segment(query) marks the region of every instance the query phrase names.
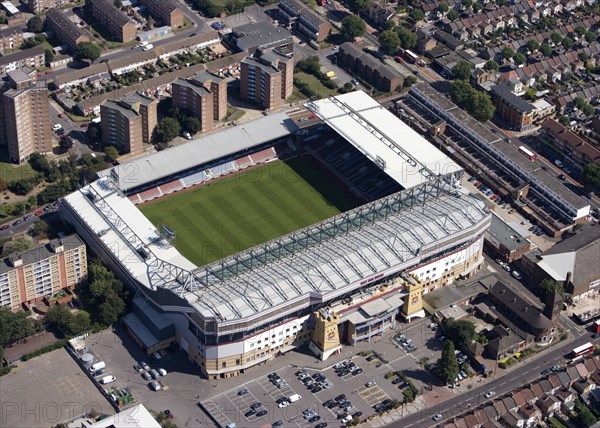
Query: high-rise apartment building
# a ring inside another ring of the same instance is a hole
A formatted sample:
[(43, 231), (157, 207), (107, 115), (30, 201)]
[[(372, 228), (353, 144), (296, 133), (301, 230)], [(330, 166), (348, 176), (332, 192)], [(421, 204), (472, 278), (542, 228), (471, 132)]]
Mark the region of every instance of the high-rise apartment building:
[(23, 303), (32, 303), (41, 299), (46, 296), (52, 296), (64, 288), (73, 289), (87, 274), (87, 257), (85, 244), (76, 233), (62, 238), (54, 240), (43, 246), (19, 253), (12, 254), (0, 262), (0, 305), (17, 311)]
[(276, 49), (264, 51), (258, 50), (252, 57), (248, 57), (241, 62), (240, 85), (240, 92), (241, 98), (255, 102), (267, 110), (272, 111), (280, 109), (284, 100), (292, 94), (293, 90), (293, 73), (294, 63), (292, 54), (282, 54)]
[(48, 90), (44, 82), (34, 82), (29, 76), (19, 69), (0, 77), (0, 101), (2, 105), (0, 119), (3, 123), (0, 129), (0, 145), (8, 146), (8, 156), (11, 161), (19, 163), (26, 161), (29, 156), (36, 152), (44, 153), (52, 151), (52, 131), (49, 110)]
[(101, 115), (102, 138), (104, 146), (114, 145), (122, 152), (137, 155), (143, 153), (143, 144), (152, 142), (157, 127), (157, 100), (138, 93), (131, 93), (119, 101), (109, 100), (104, 101), (100, 107)]
[(219, 120), (225, 117), (227, 113), (227, 84), (226, 80), (206, 72), (200, 72), (188, 79), (177, 79), (172, 85), (172, 100), (173, 106), (189, 110), (200, 122), (202, 132), (214, 129), (214, 122)]

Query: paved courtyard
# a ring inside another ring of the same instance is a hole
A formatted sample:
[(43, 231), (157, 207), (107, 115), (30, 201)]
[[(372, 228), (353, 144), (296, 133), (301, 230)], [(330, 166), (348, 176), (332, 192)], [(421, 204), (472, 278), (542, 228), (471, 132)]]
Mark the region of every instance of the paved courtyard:
[(94, 385), (80, 367), (63, 348), (44, 355), (18, 364), (18, 368), (0, 379), (0, 401), (1, 405), (0, 426), (7, 427), (47, 427), (76, 418), (89, 412), (93, 409), (102, 414), (115, 414), (114, 409), (106, 399)]

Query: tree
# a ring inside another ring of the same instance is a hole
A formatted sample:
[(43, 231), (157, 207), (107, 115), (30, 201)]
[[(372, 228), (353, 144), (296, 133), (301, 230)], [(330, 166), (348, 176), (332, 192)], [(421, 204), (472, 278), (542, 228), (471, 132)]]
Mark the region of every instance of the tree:
[(14, 313), (10, 310), (4, 307), (0, 307), (0, 345), (4, 347), (5, 346), (30, 335), (33, 333), (33, 324), (25, 312), (18, 312)]
[(108, 325), (117, 321), (120, 316), (124, 313), (126, 306), (124, 299), (128, 298), (128, 292), (124, 287), (122, 282), (114, 277), (114, 274), (98, 261), (94, 261), (89, 265), (88, 272), (88, 279), (87, 284), (83, 284), (77, 288), (78, 294), (87, 308), (91, 311), (92, 320)]
[(54, 59), (54, 55), (51, 49), (47, 48), (45, 50), (45, 63), (48, 64)]
[(582, 179), (586, 186), (591, 189), (600, 189), (600, 166), (595, 163), (588, 163), (583, 169)]
[(515, 63), (518, 65), (524, 64), (527, 60), (527, 58), (522, 53), (518, 52), (516, 54), (515, 52), (514, 59)]
[(359, 12), (365, 10), (369, 4), (369, 0), (348, 0), (348, 4), (351, 10)]
[(342, 21), (342, 33), (344, 37), (348, 40), (353, 40), (357, 37), (362, 36), (366, 30), (366, 25), (364, 21), (360, 17), (356, 15), (351, 15), (346, 17)]
[(502, 49), (502, 57), (506, 60), (508, 60), (514, 57), (515, 55), (515, 50), (509, 47), (504, 47), (506, 48)]
[(453, 66), (452, 71), (454, 78), (460, 80), (468, 81), (470, 78), (472, 70), (472, 66), (471, 63), (465, 60), (460, 60)]
[(392, 30), (384, 30), (380, 35), (378, 40), (380, 45), (381, 49), (385, 52), (392, 55), (396, 53), (400, 47), (400, 40), (397, 33)]
[(192, 116), (189, 116), (184, 119), (182, 124), (181, 125), (184, 130), (188, 132), (192, 135), (194, 135), (200, 131), (201, 130), (201, 126), (200, 122), (197, 118)]
[(121, 0), (114, 0), (114, 6), (119, 9), (121, 9), (123, 5)]
[(530, 88), (526, 90), (524, 97), (529, 100), (535, 100), (536, 96), (536, 92), (535, 89), (531, 88)]
[(449, 11), (449, 7), (448, 4), (444, 3), (439, 3), (438, 7), (438, 11), (442, 13), (445, 13)]
[(559, 123), (564, 126), (569, 126), (570, 122), (570, 121), (569, 117), (565, 115), (561, 115), (559, 118)]
[(588, 61), (588, 57), (586, 53), (584, 52), (580, 52), (578, 55), (579, 60), (583, 61), (584, 63)]
[(561, 42), (561, 44), (566, 50), (570, 50), (572, 47), (574, 43), (573, 39), (572, 39), (569, 37), (564, 37)]
[(402, 49), (412, 49), (416, 45), (417, 39), (415, 33), (401, 26), (398, 26), (394, 29), (398, 35)]
[(595, 41), (596, 39), (596, 34), (593, 32), (587, 32), (584, 37), (586, 41), (586, 42), (591, 43)]
[(89, 140), (94, 143), (97, 143), (101, 141), (101, 128), (100, 124), (96, 123), (89, 123), (86, 133)]
[(454, 21), (459, 18), (459, 14), (458, 13), (455, 9), (451, 9), (447, 14), (447, 18), (451, 21)]
[(170, 117), (166, 117), (162, 119), (157, 128), (157, 133), (159, 138), (161, 142), (168, 142), (172, 140), (180, 134), (181, 128), (179, 122), (175, 119)]
[(73, 139), (69, 136), (68, 135), (64, 135), (60, 138), (59, 142), (59, 146), (62, 150), (67, 151), (73, 147), (74, 145)]
[(489, 60), (485, 63), (484, 68), (487, 71), (498, 71), (499, 69), (499, 65), (495, 60), (491, 59), (492, 60)]
[(32, 180), (26, 179), (20, 179), (22, 180), (17, 180), (10, 182), (8, 187), (10, 191), (18, 195), (26, 195), (33, 190), (34, 184)]
[(580, 38), (586, 34), (587, 30), (583, 25), (577, 25), (575, 29), (576, 34), (580, 37)]
[(66, 336), (69, 335), (69, 326), (72, 322), (72, 316), (70, 312), (66, 306), (61, 304), (52, 306), (48, 311), (45, 319), (51, 329), (57, 332)]
[(78, 58), (83, 59), (87, 59), (93, 62), (100, 57), (101, 52), (101, 48), (97, 45), (92, 42), (84, 42), (78, 44), (75, 53)]
[(452, 340), (448, 340), (444, 343), (444, 347), (441, 356), (437, 362), (435, 368), (436, 374), (447, 384), (454, 382), (459, 373), (459, 367), (455, 351), (455, 347)]
[(38, 16), (34, 16), (27, 21), (27, 30), (30, 32), (37, 33), (41, 33), (43, 30), (44, 26), (44, 22), (41, 17)]
[(467, 350), (470, 345), (473, 341), (475, 337), (475, 327), (472, 322), (465, 320), (460, 320), (448, 319), (445, 324), (445, 330), (449, 339), (455, 344), (458, 349)]
[[(320, 64), (318, 56), (313, 56), (302, 59), (296, 65), (296, 69), (307, 73), (313, 75), (318, 76), (320, 72)], [(171, 116), (176, 117), (172, 113)]]
[(460, 80), (456, 80), (451, 83), (450, 87), (449, 92), (451, 98), (459, 107), (464, 108), (466, 107), (467, 103), (471, 100), (473, 91), (474, 91), (470, 84), (466, 81)]
[(415, 76), (409, 75), (404, 79), (403, 86), (405, 88), (407, 88), (417, 83), (417, 80)]
[(535, 52), (540, 48), (540, 44), (536, 40), (532, 39), (527, 42), (527, 47), (531, 52)]
[(3, 25), (8, 23), (8, 18), (6, 14), (4, 12), (0, 11), (0, 24), (2, 24)]
[(550, 35), (551, 39), (555, 44), (559, 44), (562, 40), (562, 36), (560, 33), (554, 32)]
[(36, 236), (40, 237), (41, 238), (47, 238), (48, 234), (49, 226), (47, 222), (43, 221), (36, 221), (34, 225), (33, 230)]
[(113, 146), (107, 146), (104, 151), (105, 157), (108, 162), (112, 162), (116, 161), (119, 156), (119, 152), (117, 148)]
[(425, 18), (425, 14), (424, 13), (421, 9), (415, 8), (414, 7), (410, 10), (409, 15), (415, 22), (418, 22), (424, 19)]
[(552, 54), (552, 50), (551, 46), (547, 43), (542, 43), (542, 44), (540, 47), (540, 51), (544, 56), (548, 57)]
[(473, 5), (472, 7), (474, 12), (476, 13), (480, 12), (483, 8), (483, 5), (477, 2), (478, 3), (473, 3)]
[(562, 284), (561, 284), (556, 281), (552, 279), (544, 279), (538, 286), (539, 293), (542, 299), (545, 299), (549, 295), (555, 292), (563, 293), (563, 288)]
[(471, 109), (469, 112), (475, 119), (481, 122), (486, 122), (492, 118), (495, 112), (495, 107), (492, 101), (490, 96), (485, 92), (475, 90), (471, 102)]
[(596, 418), (587, 406), (582, 402), (578, 400), (575, 406), (577, 413), (576, 419), (577, 425), (584, 428), (588, 428), (595, 424), (597, 420)]
[(595, 108), (591, 105), (588, 103), (586, 103), (582, 108), (582, 112), (587, 116), (592, 116), (595, 112)]

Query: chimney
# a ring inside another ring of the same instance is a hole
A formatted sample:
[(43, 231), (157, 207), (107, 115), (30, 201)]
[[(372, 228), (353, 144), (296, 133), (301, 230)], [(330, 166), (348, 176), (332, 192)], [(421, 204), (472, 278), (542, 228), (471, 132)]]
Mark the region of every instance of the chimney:
[(19, 267), (23, 265), (23, 261), (21, 255), (18, 253), (17, 253), (10, 255), (8, 258), (9, 263), (14, 267)]

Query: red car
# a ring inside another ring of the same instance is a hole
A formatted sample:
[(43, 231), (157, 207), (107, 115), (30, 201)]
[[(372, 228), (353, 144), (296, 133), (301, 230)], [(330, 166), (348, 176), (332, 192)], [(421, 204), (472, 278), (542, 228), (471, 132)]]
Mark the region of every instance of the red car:
[(58, 116), (59, 118), (63, 118), (65, 116), (61, 113), (59, 113)]
[(43, 211), (44, 210), (40, 209), (36, 211), (35, 214), (37, 216), (41, 215), (43, 212)]
[(474, 185), (476, 187), (478, 187), (483, 183), (479, 181), (475, 182)]
[(397, 56), (394, 58), (396, 62), (401, 63), (403, 62), (403, 58), (399, 56)]
[(317, 117), (317, 116), (313, 114), (314, 115), (310, 115), (309, 118), (310, 119), (316, 119)]
[(11, 226), (8, 224), (2, 226), (1, 225), (0, 230), (6, 230)]

